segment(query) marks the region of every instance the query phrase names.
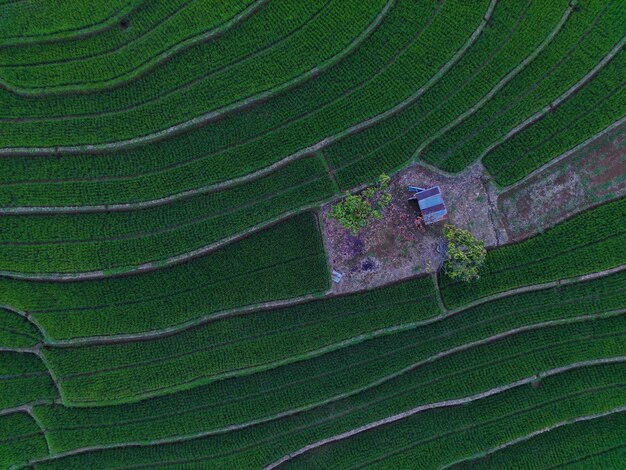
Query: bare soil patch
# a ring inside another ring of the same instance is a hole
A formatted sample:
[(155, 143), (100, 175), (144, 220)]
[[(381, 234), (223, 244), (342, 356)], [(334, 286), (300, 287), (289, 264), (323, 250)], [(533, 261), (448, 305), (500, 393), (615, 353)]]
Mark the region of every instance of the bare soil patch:
[(392, 176), (389, 189), (393, 197), (392, 204), (383, 211), (383, 219), (374, 221), (357, 235), (353, 235), (328, 215), (332, 205), (322, 207), (321, 216), (325, 241), (331, 267), (344, 275), (341, 282), (333, 285), (333, 292), (341, 293), (367, 289), (424, 273), (436, 271), (445, 259), (446, 247), (442, 232), (444, 223), (427, 226), (424, 232), (419, 231), (415, 223), (417, 212), (407, 201), (411, 194), (407, 189), (408, 184), (423, 187), (440, 186), (449, 212), (449, 218), (447, 222), (469, 230), (478, 238), (484, 240), (488, 247), (509, 242), (495, 205), (496, 197), (494, 188), (485, 180), (482, 166), (478, 163), (461, 174), (448, 176), (431, 170), (419, 164), (414, 164)]
[(626, 195), (626, 125), (610, 133), (533, 176), (521, 184), (503, 192), (498, 198), (498, 206), (511, 241), (518, 241), (542, 231), (573, 215), (598, 204)]

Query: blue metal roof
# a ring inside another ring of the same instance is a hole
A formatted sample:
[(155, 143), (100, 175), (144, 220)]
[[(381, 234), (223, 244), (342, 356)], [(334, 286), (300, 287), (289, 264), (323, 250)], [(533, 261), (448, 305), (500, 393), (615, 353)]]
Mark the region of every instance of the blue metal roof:
[(448, 218), (448, 212), (443, 199), (439, 185), (434, 187), (418, 191), (412, 199), (417, 200), (423, 219), (426, 224), (431, 224)]

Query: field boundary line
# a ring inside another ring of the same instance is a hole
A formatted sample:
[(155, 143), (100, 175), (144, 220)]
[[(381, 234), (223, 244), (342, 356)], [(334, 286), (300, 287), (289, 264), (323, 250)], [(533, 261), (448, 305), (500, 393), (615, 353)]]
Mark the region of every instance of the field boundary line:
[(32, 156), (60, 152), (68, 154), (83, 153), (97, 153), (124, 149), (160, 140), (174, 134), (178, 134), (190, 128), (194, 128), (220, 118), (229, 113), (237, 110), (249, 107), (260, 101), (264, 100), (297, 86), (305, 81), (315, 77), (347, 56), (360, 46), (362, 42), (376, 30), (394, 4), (396, 0), (388, 0), (381, 11), (368, 26), (345, 48), (338, 53), (322, 62), (308, 71), (269, 90), (205, 113), (183, 122), (146, 135), (115, 142), (96, 144), (85, 144), (70, 146), (26, 147), (10, 147), (0, 148), (0, 156), (15, 156), (19, 155)]
[[(589, 249), (600, 246), (600, 243), (611, 242), (620, 239), (626, 235), (626, 229), (610, 235), (567, 248), (563, 251), (550, 254), (541, 258), (537, 258), (529, 261), (497, 268), (491, 271), (481, 273), (482, 277), (492, 276), (538, 265), (548, 262), (554, 262), (554, 260), (567, 256), (571, 256), (580, 251), (585, 249)], [(459, 286), (464, 281), (451, 280), (447, 285), (443, 286), (443, 290)], [(496, 247), (494, 246), (490, 251), (494, 251), (505, 246), (514, 246), (518, 244), (524, 243), (524, 241), (519, 241)], [(585, 211), (573, 215), (571, 218), (580, 217)], [(613, 269), (620, 266), (614, 266), (596, 272), (601, 272), (609, 269)], [(533, 235), (540, 236), (544, 233), (539, 231)], [(607, 204), (601, 204), (595, 207), (603, 206)], [(575, 277), (578, 275), (574, 274), (569, 277)], [(622, 200), (620, 198), (614, 201)], [(569, 219), (565, 219), (563, 222)]]
[[(254, 138), (238, 142), (231, 146), (216, 152), (206, 154), (196, 157), (178, 162), (174, 165), (167, 168), (178, 168), (203, 159), (221, 154), (228, 151), (229, 152), (236, 148), (258, 141), (263, 137), (274, 133), (294, 123), (307, 118), (321, 110), (330, 106), (334, 105), (341, 100), (368, 85), (376, 78), (393, 64), (397, 61), (398, 57), (405, 52), (408, 46), (405, 46), (388, 60), (383, 69), (381, 69), (354, 88), (348, 89), (336, 98), (325, 104), (320, 108), (298, 115), (296, 119), (287, 122), (269, 129), (255, 136)], [(50, 206), (41, 209), (55, 210), (79, 213), (81, 208), (86, 212), (108, 210), (108, 211), (121, 210), (133, 210), (134, 208), (129, 206), (124, 208), (125, 203), (108, 203), (97, 206)], [(165, 170), (162, 168), (113, 179), (116, 181), (123, 180), (137, 180), (138, 178), (162, 173)], [(417, 33), (413, 35), (409, 44), (413, 44), (417, 38), (432, 21), (439, 11), (439, 7), (436, 7), (429, 19)], [(13, 183), (9, 183), (9, 185), (20, 184), (24, 184), (28, 185), (33, 183), (28, 181)], [(39, 183), (52, 183), (59, 182), (59, 180), (44, 180)], [(32, 211), (33, 207), (25, 207), (24, 209)], [(206, 187), (203, 187), (198, 189), (203, 192)], [(252, 176), (260, 170), (251, 173)], [(111, 178), (107, 178), (106, 181), (111, 181)], [(0, 214), (3, 210), (0, 206)], [(135, 209), (141, 209), (141, 207), (135, 207)], [(240, 178), (233, 178), (236, 181)], [(10, 212), (13, 209), (7, 208)]]
[[(488, 127), (493, 124), (494, 120), (504, 115), (524, 100), (530, 94), (543, 82), (548, 79), (551, 75), (563, 67), (563, 65), (569, 61), (578, 49), (580, 49), (591, 33), (596, 31), (597, 23), (605, 13), (608, 7), (608, 3), (595, 17), (589, 26), (577, 40), (576, 42), (557, 63), (541, 73), (532, 84), (527, 87), (526, 86), (516, 94), (513, 98), (514, 103), (505, 103), (501, 105), (494, 116), (486, 121), (488, 124), (481, 124), (474, 128), (471, 136), (463, 138), (453, 146), (451, 151), (449, 147), (446, 154), (441, 161), (446, 162), (452, 156), (450, 152), (454, 152), (465, 146), (465, 144), (476, 137)], [(472, 162), (479, 162), (480, 158), (474, 158)]]
[(36, 338), (38, 342), (42, 341), (45, 343), (51, 339), (47, 337), (45, 330), (37, 323), (30, 313), (21, 310), (7, 304), (0, 304), (0, 308), (17, 315), (23, 318), (35, 327), (41, 336), (42, 337)]
[[(183, 410), (170, 411), (162, 414), (152, 415), (112, 422), (99, 423), (100, 429), (122, 425), (134, 425), (140, 423), (146, 423), (174, 417), (178, 417), (199, 410), (205, 410), (215, 405), (242, 403), (250, 398), (258, 398), (268, 393), (279, 392), (289, 388), (293, 385), (301, 385), (312, 382), (321, 377), (329, 377), (338, 372), (344, 372), (352, 367), (351, 365), (344, 365), (330, 372), (326, 371), (315, 376), (303, 378), (294, 382), (283, 384), (246, 395), (239, 396), (234, 399), (228, 399), (222, 402), (202, 405)], [(517, 359), (529, 353), (545, 352), (553, 348), (562, 347), (566, 345), (572, 346), (588, 340), (578, 338), (574, 340), (562, 341), (532, 348), (524, 353), (518, 353), (482, 363), (477, 366), (468, 367), (449, 374), (442, 375), (422, 382), (406, 390), (409, 391), (443, 380), (447, 380), (459, 375), (462, 375)], [(334, 395), (324, 399), (320, 402), (314, 402), (304, 406), (322, 406), (328, 403), (333, 402), (370, 389), (386, 381), (386, 376), (372, 381), (365, 385), (342, 392), (338, 392)], [(52, 431), (72, 431), (91, 428), (89, 424), (70, 425), (66, 424), (49, 429)], [(603, 340), (620, 336), (624, 336), (623, 333), (613, 333), (608, 335), (602, 335), (599, 339)], [(396, 397), (399, 393), (393, 393), (384, 396), (384, 400), (376, 399), (376, 403)], [(364, 361), (357, 362), (358, 366), (366, 365), (377, 359), (371, 358)]]
[[(128, 15), (139, 8), (144, 2), (144, 0), (129, 0), (122, 7), (115, 11), (108, 17), (103, 19), (99, 22), (77, 28), (59, 30), (39, 35), (24, 35), (8, 37), (0, 37), (0, 40), (4, 46), (18, 47), (29, 46), (36, 44), (51, 43), (69, 40), (82, 39), (86, 37), (92, 36), (113, 28), (120, 19)], [(11, 6), (19, 2), (13, 2), (0, 4), (0, 7)]]
[[(375, 421), (351, 430), (316, 442), (303, 447), (294, 452), (286, 455), (265, 467), (264, 470), (272, 470), (297, 457), (317, 448), (330, 444), (379, 427), (388, 424), (392, 423), (428, 410), (463, 405), (507, 391), (527, 384), (531, 384), (539, 378), (546, 378), (572, 369), (578, 367), (582, 367), (590, 365), (607, 364), (624, 361), (626, 358), (622, 357), (602, 359), (591, 361), (585, 361), (549, 370), (534, 376), (529, 377), (476, 394), (467, 397), (442, 401), (419, 406), (401, 413)], [(626, 406), (616, 408), (621, 411), (626, 410)]]
[(274, 308), (290, 307), (315, 300), (327, 298), (332, 296), (330, 291), (327, 291), (325, 296), (321, 298), (314, 294), (309, 294), (293, 298), (259, 303), (249, 305), (239, 308), (225, 310), (191, 320), (178, 325), (157, 330), (152, 330), (141, 333), (132, 333), (115, 335), (83, 337), (60, 340), (55, 340), (49, 337), (45, 341), (45, 345), (57, 347), (63, 347), (84, 346), (102, 344), (109, 344), (149, 340), (161, 338), (173, 335), (183, 331), (197, 327), (226, 317), (261, 311)]
[[(537, 168), (523, 178), (510, 185), (505, 187), (498, 192), (498, 198), (502, 196), (506, 197), (509, 193), (514, 191), (525, 184), (530, 180), (538, 177), (544, 172), (560, 163), (573, 154), (596, 141), (601, 139), (622, 125), (626, 123), (626, 116), (624, 116), (593, 136), (582, 142), (553, 159)], [(486, 174), (489, 174), (487, 170), (483, 165)]]
[(468, 110), (464, 112), (428, 138), (417, 148), (409, 160), (415, 162), (426, 147), (470, 116), (476, 112), (496, 94), (513, 79), (545, 49), (561, 31), (576, 6), (577, 2), (573, 0), (568, 6), (557, 25), (552, 31), (537, 48), (496, 84), (493, 88)]
[[(199, 318), (179, 325), (157, 330), (153, 330), (142, 333), (100, 336), (85, 337), (62, 340), (54, 340), (46, 336), (43, 329), (39, 328), (44, 336), (44, 345), (56, 347), (78, 347), (92, 345), (121, 343), (156, 339), (173, 335), (183, 331), (197, 327), (213, 321), (240, 314), (253, 313), (274, 308), (289, 307), (313, 301), (351, 295), (362, 291), (353, 292), (348, 294), (337, 294), (329, 290), (321, 298), (313, 294), (283, 300), (273, 301), (251, 305), (235, 309), (229, 309)], [(499, 293), (479, 299), (460, 307), (451, 310), (446, 308), (446, 315), (440, 315), (434, 318), (443, 319), (450, 315), (459, 313), (479, 305), (518, 294), (585, 281), (593, 280), (626, 270), (626, 264), (617, 267), (597, 272), (540, 284), (522, 287)], [(381, 288), (396, 284), (398, 280), (378, 287)], [(399, 282), (425, 277), (423, 274)]]
[(346, 137), (368, 128), (402, 111), (411, 105), (453, 67), (469, 47), (473, 45), (491, 17), (496, 4), (498, 0), (491, 0), (488, 10), (482, 21), (466, 42), (445, 65), (420, 88), (406, 99), (389, 109), (368, 119), (349, 127), (343, 131), (327, 137), (312, 145), (279, 160), (268, 166), (245, 175), (218, 183), (184, 191), (179, 193), (151, 200), (134, 203), (126, 203), (84, 206), (48, 206), (0, 207), (0, 215), (4, 214), (8, 215), (62, 213), (71, 213), (115, 211), (128, 211), (153, 207), (202, 194), (206, 194), (228, 188), (260, 178), (292, 162), (305, 157), (313, 156), (325, 148)]
[[(26, 375), (32, 376), (39, 375), (49, 375), (56, 388), (58, 396), (62, 403), (66, 402), (61, 386), (59, 384), (59, 380), (53, 368), (41, 350), (45, 344), (41, 341), (37, 343), (37, 345), (31, 348), (18, 348), (0, 347), (0, 352), (27, 354), (32, 354), (37, 356), (46, 370), (45, 372), (34, 372)], [(0, 411), (0, 416), (3, 414), (1, 409)]]
[(31, 354), (37, 355), (39, 354), (38, 350), (41, 348), (41, 343), (39, 343), (38, 346), (32, 347), (16, 348), (10, 347), (0, 346), (0, 352), (14, 353), (18, 353)]
[(335, 196), (341, 196), (342, 192), (335, 176), (335, 171), (332, 167), (328, 159), (324, 154), (322, 150), (321, 150), (316, 153), (324, 166), (327, 174), (332, 183), (333, 188)]
[[(251, 16), (266, 4), (268, 0), (256, 0), (237, 13), (237, 14), (207, 31), (188, 37), (151, 57), (135, 68), (113, 78), (101, 81), (89, 82), (90, 86), (84, 87), (85, 83), (73, 83), (57, 85), (53, 88), (49, 87), (26, 87), (13, 84), (0, 78), (0, 87), (18, 96), (27, 97), (63, 96), (72, 93), (82, 94), (97, 91), (106, 91), (120, 86), (148, 73), (161, 63), (173, 56), (197, 44), (222, 35), (226, 32)], [(141, 40), (167, 23), (161, 22), (154, 27), (146, 31), (141, 35), (115, 49), (91, 56), (78, 58), (70, 62), (78, 62), (95, 57), (109, 56)], [(170, 21), (192, 4), (194, 0), (190, 0), (165, 20)], [(31, 64), (25, 64), (20, 67), (27, 67)]]
[(443, 317), (447, 316), (451, 312), (446, 306), (443, 299), (439, 283), (439, 277), (437, 272), (434, 272), (429, 274), (431, 278), (436, 292), (436, 298), (439, 310), (440, 310), (440, 316)]
[[(260, 203), (265, 203), (307, 187), (326, 181), (331, 182), (330, 177), (323, 171), (321, 174), (302, 180), (291, 186), (284, 187), (248, 199), (236, 205), (225, 206), (179, 221), (175, 224), (163, 225), (154, 228), (149, 231), (121, 233), (104, 237), (92, 237), (65, 239), (52, 239), (28, 241), (11, 240), (7, 241), (0, 241), (0, 246), (39, 246), (105, 243), (129, 240), (142, 240), (150, 237), (168, 234), (196, 225), (205, 223), (214, 219), (239, 213), (253, 208)], [(322, 200), (322, 204), (330, 201), (337, 195), (333, 195)], [(287, 209), (283, 212), (301, 210), (297, 207), (292, 209)], [(312, 203), (304, 203), (308, 209)], [(316, 207), (319, 201), (315, 201)], [(219, 241), (220, 237), (213, 241)], [(326, 196), (323, 193), (320, 197)]]
[(626, 450), (626, 444), (622, 444), (602, 450), (602, 451), (590, 453), (575, 459), (566, 461), (566, 462), (547, 468), (546, 470), (553, 470), (557, 468), (563, 468), (567, 465), (569, 465), (582, 462), (591, 458), (597, 457), (606, 454), (610, 453), (617, 450)]
[(20, 405), (15, 407), (0, 409), (0, 416), (2, 416), (17, 413), (28, 413), (32, 412), (32, 408), (35, 406), (46, 405), (50, 405), (56, 403), (52, 400), (38, 400), (29, 403)]
[[(176, 84), (160, 94), (130, 103), (126, 103), (124, 106), (114, 109), (49, 116), (33, 116), (26, 118), (0, 118), (0, 122), (42, 122), (61, 122), (79, 119), (94, 119), (106, 116), (123, 114), (161, 101), (169, 97), (192, 89), (197, 85), (216, 74), (221, 73), (248, 61), (266, 52), (283, 43), (305, 28), (322, 14), (326, 7), (334, 0), (325, 0), (325, 3), (302, 23), (295, 28), (271, 42), (262, 48), (240, 56), (230, 63), (224, 64)], [(118, 180), (129, 180), (128, 176), (120, 175), (116, 177), (109, 177), (105, 181)], [(155, 174), (154, 169), (150, 172), (145, 172), (129, 176), (145, 176)], [(139, 75), (134, 79), (140, 79), (152, 71)], [(216, 35), (218, 37), (231, 32), (228, 30)], [(232, 30), (239, 26), (242, 22), (232, 27)], [(131, 82), (121, 85), (125, 86), (133, 83)], [(163, 61), (168, 62), (168, 58)], [(91, 180), (99, 180), (97, 178)]]
[[(302, 413), (352, 396), (376, 387), (426, 363), (433, 362), (452, 353), (445, 351), (435, 356), (432, 356), (418, 363), (413, 364), (402, 370), (376, 380), (362, 387), (338, 394), (327, 399), (283, 412), (246, 422), (202, 432), (186, 435), (181, 435), (149, 441), (125, 442), (86, 447), (71, 450), (57, 454), (57, 458), (94, 451), (116, 448), (152, 446), (185, 441), (236, 431), (260, 424), (277, 420)], [(536, 374), (526, 379), (532, 382), (544, 377), (585, 367), (592, 367), (598, 365), (626, 362), (626, 356), (615, 356), (615, 357), (595, 359), (573, 363)], [(54, 428), (49, 431), (55, 432)]]
[[(182, 358), (193, 356), (197, 353), (219, 350), (223, 347), (261, 338), (268, 338), (285, 331), (279, 329), (258, 336), (238, 338), (235, 340), (213, 346), (196, 348), (175, 354), (161, 356), (157, 359), (148, 359), (120, 365), (113, 367), (97, 368), (86, 371), (76, 371), (59, 378), (59, 380), (68, 382), (77, 378), (102, 376), (111, 372), (115, 373), (123, 370), (136, 369), (141, 369), (143, 365), (167, 364)], [(460, 312), (450, 312), (446, 315), (434, 314), (416, 322), (404, 323), (398, 323), (369, 330), (354, 331), (353, 336), (343, 339), (339, 338), (333, 343), (325, 343), (329, 347), (338, 344), (340, 349), (346, 346), (342, 342), (362, 339), (364, 335), (373, 334), (375, 337), (366, 339), (374, 339), (379, 336), (385, 336), (390, 333), (395, 333), (399, 328), (400, 332), (432, 325), (455, 316)], [(202, 381), (209, 378), (218, 371), (210, 373), (206, 370), (204, 375), (191, 378), (179, 383), (148, 390), (144, 388), (144, 393), (152, 392), (172, 388), (178, 388), (182, 385), (196, 381)], [(516, 314), (531, 313), (545, 306), (544, 304), (539, 304), (532, 307), (517, 309)], [(299, 355), (306, 355), (317, 351), (313, 349), (308, 351), (294, 352), (291, 355), (273, 358), (273, 362)], [(588, 295), (574, 299), (579, 302), (593, 300), (597, 300), (600, 296)], [(564, 300), (562, 305), (574, 303), (574, 300)], [(395, 305), (408, 305), (413, 301), (406, 301)], [(263, 362), (248, 367), (264, 366)], [(589, 315), (602, 314), (602, 312), (593, 312)], [(324, 322), (316, 322), (312, 325), (317, 325)], [(318, 344), (318, 348), (325, 347)], [(54, 350), (54, 345), (50, 348)]]
[[(412, 104), (437, 81), (458, 61), (463, 54), (476, 40), (484, 28), (493, 11), (498, 0), (492, 0), (485, 18), (460, 50), (422, 87), (406, 99), (394, 107), (369, 119), (352, 126), (341, 132), (325, 138), (313, 145), (298, 151), (266, 167), (246, 175), (203, 187), (192, 189), (168, 196), (138, 203), (127, 203), (84, 206), (48, 206), (0, 207), (0, 215), (45, 214), (117, 211), (127, 211), (150, 208), (202, 194), (207, 194), (258, 179), (292, 162), (305, 157), (313, 156), (321, 150), (343, 138), (367, 128), (401, 111)], [(326, 202), (319, 202), (316, 207)]]
[[(112, 278), (150, 272), (182, 263), (209, 254), (235, 242), (245, 239), (256, 233), (270, 228), (295, 216), (317, 208), (320, 203), (313, 203), (284, 213), (229, 236), (191, 251), (182, 253), (159, 260), (148, 261), (137, 265), (108, 268), (90, 271), (61, 273), (29, 273), (13, 271), (0, 271), (0, 277), (4, 277), (27, 281), (37, 281), (68, 282)], [(321, 203), (329, 202), (335, 198), (331, 198)]]
[(38, 215), (61, 214), (76, 214), (106, 212), (127, 212), (148, 209), (175, 202), (228, 189), (258, 180), (298, 160), (305, 158), (314, 158), (314, 153), (301, 155), (286, 161), (282, 160), (262, 169), (249, 174), (212, 185), (188, 190), (175, 194), (155, 199), (132, 203), (121, 203), (73, 206), (42, 206), (0, 207), (0, 215)]
[[(413, 330), (419, 327), (441, 320), (441, 316), (429, 320), (399, 325), (381, 329), (360, 335), (310, 351), (263, 364), (216, 374), (194, 378), (176, 386), (166, 387), (165, 393), (163, 389), (153, 389), (141, 395), (130, 396), (130, 399), (75, 401), (62, 399), (64, 404), (71, 407), (88, 407), (95, 403), (99, 406), (104, 406), (137, 402), (177, 391), (190, 389), (196, 386), (203, 385), (226, 379), (246, 376), (288, 365), (309, 360), (326, 354), (362, 343), (376, 338), (388, 336), (395, 333)], [(471, 342), (466, 343), (436, 354), (380, 379), (383, 383), (418, 367), (438, 360), (444, 357), (479, 346), (485, 345), (517, 334), (544, 328), (597, 320), (621, 316), (626, 313), (626, 308), (607, 312), (558, 319), (526, 325), (502, 332), (492, 336)]]
[[(33, 67), (43, 65), (55, 65), (66, 64), (111, 55), (134, 44), (165, 24), (184, 10), (188, 8), (195, 0), (175, 0), (177, 3), (176, 8), (142, 31), (140, 31), (138, 36), (128, 38), (115, 44), (115, 47), (106, 49), (76, 57), (61, 58), (57, 60), (39, 61), (31, 63), (13, 64), (3, 64), (0, 68), (13, 69), (18, 68)], [(10, 85), (0, 81), (0, 88), (4, 88), (11, 93)], [(10, 120), (13, 118), (2, 118)], [(14, 93), (19, 95), (19, 91)], [(147, 2), (142, 5), (146, 6)]]
[(582, 282), (592, 280), (621, 272), (626, 270), (626, 264), (604, 270), (556, 280), (543, 283), (514, 288), (509, 290), (490, 295), (477, 299), (466, 304), (449, 310), (453, 312), (458, 312), (486, 303), (515, 295), (554, 287), (558, 287), (578, 282)]
[[(48, 457), (54, 457), (55, 455), (53, 448), (49, 439), (48, 431), (40, 420), (35, 415), (33, 412), (33, 406), (50, 404), (50, 401), (41, 400), (39, 401), (33, 402), (8, 409), (0, 410), (0, 417), (3, 416), (18, 413), (23, 413), (29, 416), (40, 430), (40, 433), (44, 438), (48, 452)], [(10, 468), (19, 468), (18, 464), (8, 467)], [(55, 404), (54, 400), (51, 404)]]
[[(498, 359), (460, 370), (456, 372), (440, 376), (420, 383), (420, 386), (427, 386), (437, 381), (472, 372), (504, 362), (508, 362), (528, 353), (544, 352), (554, 347), (577, 344), (587, 340), (578, 338), (574, 340), (562, 341), (539, 347), (535, 347), (524, 353), (517, 353), (510, 356), (500, 357)], [(230, 399), (216, 404), (231, 404), (245, 401), (249, 398), (256, 398), (263, 396), (266, 392), (271, 393), (287, 389), (294, 384), (300, 385), (315, 381), (319, 378), (331, 376), (336, 372), (343, 372), (351, 367), (345, 365), (330, 372), (323, 372), (319, 375), (301, 379), (295, 382), (284, 384), (247, 395), (239, 396), (235, 399)], [(210, 408), (217, 403), (209, 405), (196, 406), (186, 410), (170, 412), (114, 422), (102, 423), (98, 426), (102, 428), (117, 426), (119, 424), (131, 424), (144, 423), (167, 418), (176, 417), (195, 411)], [(380, 383), (385, 383), (387, 375), (373, 381), (368, 384), (339, 393), (320, 402), (311, 403), (307, 405), (321, 406), (370, 389)], [(83, 425), (63, 425), (49, 429), (53, 431), (65, 431), (87, 429), (91, 426), (83, 423)], [(360, 366), (371, 363), (376, 357), (356, 363)], [(599, 339), (603, 339), (624, 335), (614, 333), (609, 335), (604, 335)], [(397, 393), (384, 396), (389, 399), (395, 397)], [(411, 387), (410, 391), (418, 387)]]
[[(484, 150), (478, 158), (478, 161), (482, 162), (485, 156), (501, 145), (538, 121), (557, 108), (575, 94), (589, 82), (593, 80), (598, 73), (610, 62), (614, 59), (626, 43), (626, 35), (611, 49), (611, 51), (599, 62), (582, 78), (557, 98), (512, 129), (504, 136), (494, 142)], [(486, 173), (492, 175), (488, 170)]]
[(594, 420), (614, 414), (626, 411), (626, 405), (606, 411), (590, 415), (581, 416), (553, 424), (532, 432), (526, 435), (513, 439), (495, 447), (489, 449), (482, 453), (476, 453), (466, 458), (457, 460), (442, 467), (442, 470), (444, 470), (463, 462), (467, 462), (485, 457), (513, 445), (526, 441), (543, 434), (565, 426), (587, 421)]

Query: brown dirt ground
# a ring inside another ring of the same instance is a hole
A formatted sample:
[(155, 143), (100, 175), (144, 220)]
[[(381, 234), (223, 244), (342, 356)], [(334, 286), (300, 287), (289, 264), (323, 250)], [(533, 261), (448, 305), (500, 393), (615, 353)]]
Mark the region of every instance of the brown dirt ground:
[(623, 126), (540, 172), (521, 184), (503, 192), (498, 198), (498, 206), (511, 241), (518, 241), (542, 231), (575, 214), (600, 203), (626, 195), (626, 126)]
[(368, 289), (422, 273), (436, 271), (444, 260), (446, 248), (442, 232), (444, 223), (427, 226), (424, 232), (420, 232), (415, 225), (416, 211), (407, 201), (411, 194), (407, 190), (407, 185), (415, 185), (423, 187), (440, 186), (449, 212), (449, 218), (447, 222), (469, 230), (480, 239), (484, 240), (488, 247), (508, 242), (506, 232), (495, 207), (496, 196), (494, 188), (485, 181), (482, 166), (477, 164), (460, 174), (452, 176), (443, 175), (418, 164), (413, 164), (392, 177), (389, 188), (393, 196), (393, 203), (383, 211), (383, 220), (376, 220), (354, 237), (336, 221), (328, 216), (331, 205), (322, 206), (321, 215), (326, 247), (331, 267), (344, 275), (340, 284), (333, 283), (333, 292), (340, 293)]

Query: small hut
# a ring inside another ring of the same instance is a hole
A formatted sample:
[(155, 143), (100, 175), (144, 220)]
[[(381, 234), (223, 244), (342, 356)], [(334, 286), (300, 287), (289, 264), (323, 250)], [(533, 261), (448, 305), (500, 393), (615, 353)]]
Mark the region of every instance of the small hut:
[(408, 200), (417, 205), (420, 216), (423, 220), (424, 224), (429, 225), (444, 220), (448, 218), (448, 212), (444, 202), (442, 194), (439, 186), (437, 186), (426, 189), (414, 186), (408, 186), (409, 191), (416, 193)]

